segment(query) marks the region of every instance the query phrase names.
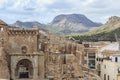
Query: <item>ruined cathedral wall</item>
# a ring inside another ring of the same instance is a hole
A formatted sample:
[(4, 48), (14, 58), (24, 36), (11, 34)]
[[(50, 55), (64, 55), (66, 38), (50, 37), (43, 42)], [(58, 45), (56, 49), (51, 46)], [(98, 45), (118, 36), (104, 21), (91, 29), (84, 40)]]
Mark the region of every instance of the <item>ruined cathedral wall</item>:
[(8, 37), (8, 41), (9, 53), (22, 53), (22, 47), (26, 47), (27, 51), (27, 53), (30, 53), (28, 54), (35, 52), (37, 52), (38, 47), (37, 42), (37, 35), (21, 34), (23, 35), (9, 34)]
[(10, 73), (9, 75), (10, 72), (8, 66), (9, 64), (7, 60), (7, 54), (5, 52), (3, 47), (1, 47), (0, 50), (0, 80), (3, 80), (1, 79), (5, 80), (9, 80), (10, 78)]
[(9, 61), (8, 63), (9, 60), (9, 56), (8, 58), (9, 54), (8, 56), (6, 49), (7, 43), (6, 45), (8, 37), (6, 32), (7, 30), (7, 24), (4, 22), (0, 20), (0, 80), (9, 80), (10, 76), (10, 74), (8, 73), (10, 73), (9, 69), (8, 65), (9, 67)]

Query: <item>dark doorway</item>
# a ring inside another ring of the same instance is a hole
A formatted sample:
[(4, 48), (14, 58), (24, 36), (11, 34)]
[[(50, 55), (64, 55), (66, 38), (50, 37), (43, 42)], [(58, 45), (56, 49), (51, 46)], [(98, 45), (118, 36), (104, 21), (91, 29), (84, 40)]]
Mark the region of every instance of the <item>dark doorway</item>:
[(22, 72), (19, 74), (19, 78), (29, 78), (29, 73), (27, 72)]
[(28, 66), (22, 64), (22, 65), (19, 66), (19, 78), (29, 78), (29, 70)]
[(20, 61), (19, 61), (17, 65), (16, 70), (15, 69), (16, 74), (15, 74), (17, 78), (21, 79), (24, 78), (32, 78), (33, 76), (33, 67), (31, 61), (27, 60), (28, 59), (24, 59)]

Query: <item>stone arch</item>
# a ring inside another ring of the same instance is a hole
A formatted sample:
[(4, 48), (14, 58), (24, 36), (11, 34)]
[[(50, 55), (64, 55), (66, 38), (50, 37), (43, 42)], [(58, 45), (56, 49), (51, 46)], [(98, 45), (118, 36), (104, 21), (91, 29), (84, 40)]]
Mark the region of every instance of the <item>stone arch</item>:
[(21, 78), (19, 79), (24, 78), (33, 78), (33, 66), (32, 62), (28, 59), (23, 59), (19, 61), (18, 61), (17, 65), (16, 63), (15, 74), (16, 78)]

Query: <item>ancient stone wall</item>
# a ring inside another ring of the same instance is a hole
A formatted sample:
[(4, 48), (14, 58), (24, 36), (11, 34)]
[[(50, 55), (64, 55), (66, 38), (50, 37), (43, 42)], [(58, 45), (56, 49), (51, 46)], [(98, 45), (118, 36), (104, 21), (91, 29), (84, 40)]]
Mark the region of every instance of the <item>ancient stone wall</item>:
[(3, 79), (10, 79), (9, 65), (7, 58), (8, 59), (6, 52), (5, 54), (5, 52), (3, 47), (0, 47), (0, 80)]
[[(5, 59), (7, 58), (3, 56), (0, 58), (1, 62), (0, 64), (1, 64), (6, 67), (1, 67), (0, 68), (1, 71), (3, 69), (3, 72), (1, 72), (0, 77), (1, 77), (3, 73), (7, 75), (3, 76), (2, 78), (6, 78), (5, 77), (9, 78), (9, 71), (7, 66), (11, 66), (11, 72), (10, 72), (12, 80), (13, 79), (18, 79), (19, 77), (19, 75), (15, 76), (16, 70), (16, 66), (19, 61), (25, 59), (30, 61), (33, 66), (33, 77), (31, 77), (35, 80), (38, 79), (38, 78), (42, 80), (45, 78), (53, 79), (54, 77), (54, 80), (61, 80), (64, 76), (68, 76), (70, 74), (66, 72), (69, 71), (69, 67), (71, 66), (75, 69), (73, 71), (75, 74), (77, 70), (78, 71), (79, 67), (79, 66), (82, 62), (82, 60), (83, 50), (84, 50), (82, 45), (80, 44), (74, 43), (76, 42), (66, 40), (65, 38), (48, 32), (42, 31), (44, 30), (35, 29), (29, 28), (31, 29), (17, 28), (7, 28), (7, 25), (5, 25), (4, 30), (3, 32), (0, 32), (0, 37), (4, 40), (0, 41), (0, 46), (4, 48), (9, 54), (11, 58), (10, 62), (8, 63), (11, 65), (8, 65), (7, 61)], [(82, 73), (82, 71), (80, 71), (77, 73)], [(68, 55), (72, 55), (73, 56), (68, 56)], [(71, 72), (70, 75), (72, 74)], [(3, 53), (2, 51), (1, 53)], [(5, 71), (4, 69), (5, 68)], [(66, 78), (67, 80), (67, 77)]]
[(38, 47), (37, 43), (38, 45), (37, 41), (38, 43), (37, 35), (37, 31), (32, 30), (34, 31), (30, 30), (17, 30), (19, 31), (15, 30), (9, 30), (8, 35), (8, 43), (9, 51), (8, 49), (9, 53), (13, 54), (11, 53), (21, 53), (25, 52), (26, 49), (26, 53), (30, 53), (28, 54), (35, 52), (37, 52), (38, 48)]

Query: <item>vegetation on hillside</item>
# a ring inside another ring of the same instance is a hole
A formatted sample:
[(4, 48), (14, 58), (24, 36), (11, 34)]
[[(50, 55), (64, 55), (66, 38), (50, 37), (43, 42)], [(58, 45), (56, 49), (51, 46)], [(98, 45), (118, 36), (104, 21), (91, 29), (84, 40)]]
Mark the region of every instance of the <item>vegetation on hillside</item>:
[(99, 28), (95, 30), (81, 34), (71, 34), (67, 36), (72, 36), (73, 37), (77, 40), (93, 41), (115, 41), (115, 32), (118, 36), (119, 38), (120, 36), (119, 37), (120, 31), (120, 17), (112, 16), (114, 17), (109, 18), (109, 21)]

